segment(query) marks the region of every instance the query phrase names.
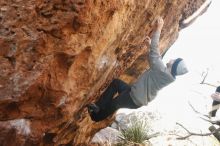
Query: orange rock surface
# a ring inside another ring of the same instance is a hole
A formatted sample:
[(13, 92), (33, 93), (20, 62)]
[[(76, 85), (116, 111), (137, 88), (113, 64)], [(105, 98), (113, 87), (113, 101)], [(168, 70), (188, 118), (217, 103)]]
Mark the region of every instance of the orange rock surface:
[(144, 39), (152, 34), (154, 20), (159, 16), (163, 16), (165, 22), (160, 41), (160, 48), (161, 52), (165, 52), (176, 40), (181, 29), (180, 25), (184, 19), (191, 15), (203, 4), (204, 0), (120, 0), (6, 0), (0, 0), (0, 145), (5, 146), (39, 146), (67, 145), (82, 146), (89, 145), (89, 142), (97, 131), (107, 126), (113, 121), (114, 116), (101, 122), (96, 123), (91, 120), (85, 107), (89, 102), (94, 102), (112, 79), (120, 77), (130, 82), (137, 78), (140, 74), (147, 66), (147, 62), (145, 58), (149, 48), (144, 42)]

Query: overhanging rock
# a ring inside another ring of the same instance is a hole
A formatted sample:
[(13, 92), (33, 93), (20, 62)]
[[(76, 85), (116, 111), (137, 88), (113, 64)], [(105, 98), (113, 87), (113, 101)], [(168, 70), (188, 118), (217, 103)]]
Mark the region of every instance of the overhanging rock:
[[(165, 22), (160, 41), (160, 48), (161, 52), (173, 44), (177, 38), (180, 25), (187, 17), (192, 15), (204, 2), (204, 0), (187, 0), (183, 1), (175, 0), (113, 0), (109, 1), (105, 0), (0, 0), (0, 122), (0, 145), (8, 146), (17, 145), (72, 145), (76, 146), (83, 145), (88, 145), (91, 138), (100, 129), (105, 127), (112, 122), (113, 117), (98, 123), (91, 122), (85, 107), (89, 103), (95, 101), (103, 90), (113, 78), (120, 76), (129, 82), (136, 78), (143, 70), (143, 66), (148, 66), (145, 59), (140, 60), (137, 58), (148, 51), (148, 49), (143, 40), (152, 33), (152, 25), (156, 17), (162, 16)], [(142, 66), (130, 66), (137, 60)]]

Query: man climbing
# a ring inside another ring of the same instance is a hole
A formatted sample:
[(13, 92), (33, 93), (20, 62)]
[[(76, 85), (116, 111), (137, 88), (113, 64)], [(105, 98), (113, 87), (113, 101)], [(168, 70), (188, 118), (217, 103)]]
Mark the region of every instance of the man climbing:
[[(152, 37), (152, 42), (150, 38), (147, 38), (147, 40), (150, 45), (149, 60), (150, 69), (146, 70), (139, 78), (136, 82), (130, 85), (118, 79), (114, 79), (105, 91), (97, 102), (88, 105), (88, 110), (92, 120), (97, 122), (105, 119), (116, 111), (120, 108), (126, 108), (135, 109), (147, 104), (155, 98), (159, 90), (168, 85), (174, 81), (176, 76), (184, 74), (188, 72), (188, 71), (183, 60), (180, 58), (174, 60), (170, 60), (165, 66), (162, 60), (158, 47), (160, 35), (164, 22), (160, 16), (156, 21), (154, 31)], [(117, 93), (117, 95), (114, 99), (114, 97)]]
[(216, 113), (220, 106), (220, 87), (219, 85), (216, 89), (215, 94), (214, 92), (211, 96), (213, 100), (212, 105), (212, 109), (209, 114), (211, 117), (215, 117), (216, 115)]

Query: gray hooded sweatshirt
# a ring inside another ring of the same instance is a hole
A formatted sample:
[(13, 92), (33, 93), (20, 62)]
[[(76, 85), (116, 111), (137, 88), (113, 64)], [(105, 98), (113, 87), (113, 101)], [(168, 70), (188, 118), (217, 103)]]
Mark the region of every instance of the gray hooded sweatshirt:
[(141, 106), (146, 105), (156, 97), (158, 91), (164, 87), (171, 83), (176, 79), (172, 76), (170, 72), (167, 68), (162, 61), (158, 47), (160, 35), (160, 31), (156, 31), (153, 35), (151, 41), (149, 56), (149, 59), (150, 69), (146, 70), (138, 79), (135, 83), (131, 85), (131, 90), (130, 95), (132, 99), (136, 105)]

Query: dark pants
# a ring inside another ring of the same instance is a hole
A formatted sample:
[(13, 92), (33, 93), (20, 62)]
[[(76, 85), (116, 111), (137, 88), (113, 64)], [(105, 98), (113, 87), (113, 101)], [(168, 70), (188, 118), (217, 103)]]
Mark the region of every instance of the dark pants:
[[(101, 110), (97, 113), (93, 113), (91, 114), (91, 118), (95, 121), (100, 121), (105, 119), (109, 116), (111, 115), (120, 108), (126, 108), (135, 109), (139, 107), (140, 106), (135, 105), (135, 104), (131, 98), (130, 95), (130, 86), (126, 83), (121, 80), (117, 79), (114, 79), (105, 91), (101, 96), (99, 100), (95, 103), (100, 109)], [(118, 94), (115, 98), (113, 97), (117, 94)]]
[(220, 102), (219, 101), (215, 101), (215, 99), (212, 104), (212, 107), (215, 109), (210, 112), (211, 117), (215, 117), (216, 115), (216, 111), (217, 113), (218, 107), (216, 110), (216, 106), (220, 105)]

